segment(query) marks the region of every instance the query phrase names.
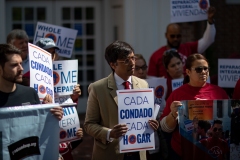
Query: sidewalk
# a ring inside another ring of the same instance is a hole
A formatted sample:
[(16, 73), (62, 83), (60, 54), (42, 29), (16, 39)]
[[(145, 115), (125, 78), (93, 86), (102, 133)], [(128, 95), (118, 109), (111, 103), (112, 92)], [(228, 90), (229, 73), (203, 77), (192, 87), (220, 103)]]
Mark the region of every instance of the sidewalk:
[[(76, 148), (72, 151), (72, 154), (74, 158), (74, 160), (91, 160), (92, 154), (93, 142), (93, 138), (86, 133), (84, 129), (83, 130), (84, 133), (83, 138), (83, 142)], [(85, 120), (85, 114), (79, 114), (80, 124), (81, 128), (83, 128), (84, 118)]]

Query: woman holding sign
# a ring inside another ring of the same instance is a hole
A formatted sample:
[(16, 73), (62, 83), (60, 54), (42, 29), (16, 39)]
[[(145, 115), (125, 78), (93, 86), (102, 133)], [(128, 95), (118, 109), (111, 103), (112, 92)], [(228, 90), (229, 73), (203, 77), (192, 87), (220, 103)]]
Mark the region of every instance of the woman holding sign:
[[(193, 54), (188, 57), (185, 64), (186, 68), (186, 76), (189, 81), (188, 82), (172, 92), (167, 100), (165, 109), (164, 109), (163, 113), (160, 118), (160, 123), (161, 127), (165, 132), (172, 133), (171, 146), (172, 148), (171, 159), (183, 159), (183, 148), (181, 148), (181, 143), (183, 143), (184, 138), (180, 136), (178, 128), (178, 107), (182, 105), (181, 100), (205, 100), (224, 99), (228, 99), (228, 96), (224, 90), (217, 86), (207, 83), (207, 79), (209, 76), (209, 67), (208, 63), (206, 59), (203, 55), (199, 54)], [(187, 154), (193, 153), (192, 148), (189, 146)]]

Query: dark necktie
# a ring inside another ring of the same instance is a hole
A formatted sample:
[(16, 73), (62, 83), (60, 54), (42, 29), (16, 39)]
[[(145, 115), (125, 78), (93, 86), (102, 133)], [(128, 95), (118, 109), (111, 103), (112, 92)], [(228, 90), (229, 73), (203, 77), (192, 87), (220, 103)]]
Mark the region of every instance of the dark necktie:
[(124, 89), (130, 89), (129, 85), (130, 87), (130, 82), (126, 81), (122, 83), (124, 85)]

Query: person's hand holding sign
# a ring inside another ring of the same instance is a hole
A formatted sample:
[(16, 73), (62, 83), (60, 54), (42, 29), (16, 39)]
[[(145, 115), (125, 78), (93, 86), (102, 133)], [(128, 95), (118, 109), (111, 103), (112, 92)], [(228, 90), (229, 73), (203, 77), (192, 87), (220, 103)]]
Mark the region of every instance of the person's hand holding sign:
[(215, 7), (209, 7), (208, 12), (208, 21), (211, 25), (212, 24), (214, 23), (214, 19), (213, 18), (216, 12), (216, 11)]
[[(63, 116), (63, 110), (61, 106), (57, 106), (59, 107), (54, 107), (50, 110), (52, 113), (57, 119), (61, 120)], [(52, 98), (48, 93), (44, 98), (42, 104), (50, 104), (54, 101), (52, 101)]]
[(159, 124), (157, 120), (150, 119), (148, 122), (155, 132), (158, 128), (159, 126)]
[(115, 138), (116, 139), (124, 135), (125, 135), (128, 130), (127, 125), (125, 124), (117, 124), (117, 126), (116, 124), (110, 132), (110, 138)]
[(73, 101), (74, 102), (75, 102), (79, 99), (78, 98), (81, 94), (80, 84), (78, 84), (74, 87), (73, 94), (72, 93), (71, 97)]

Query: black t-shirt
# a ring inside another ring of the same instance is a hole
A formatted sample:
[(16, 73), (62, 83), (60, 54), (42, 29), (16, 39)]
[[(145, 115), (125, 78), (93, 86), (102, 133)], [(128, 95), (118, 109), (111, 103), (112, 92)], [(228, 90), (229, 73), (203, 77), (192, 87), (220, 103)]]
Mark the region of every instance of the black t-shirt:
[(40, 104), (40, 101), (36, 91), (33, 88), (24, 86), (22, 85), (16, 84), (16, 90), (12, 92), (8, 93), (7, 93), (0, 91), (0, 107), (4, 107), (15, 106), (29, 105)]

